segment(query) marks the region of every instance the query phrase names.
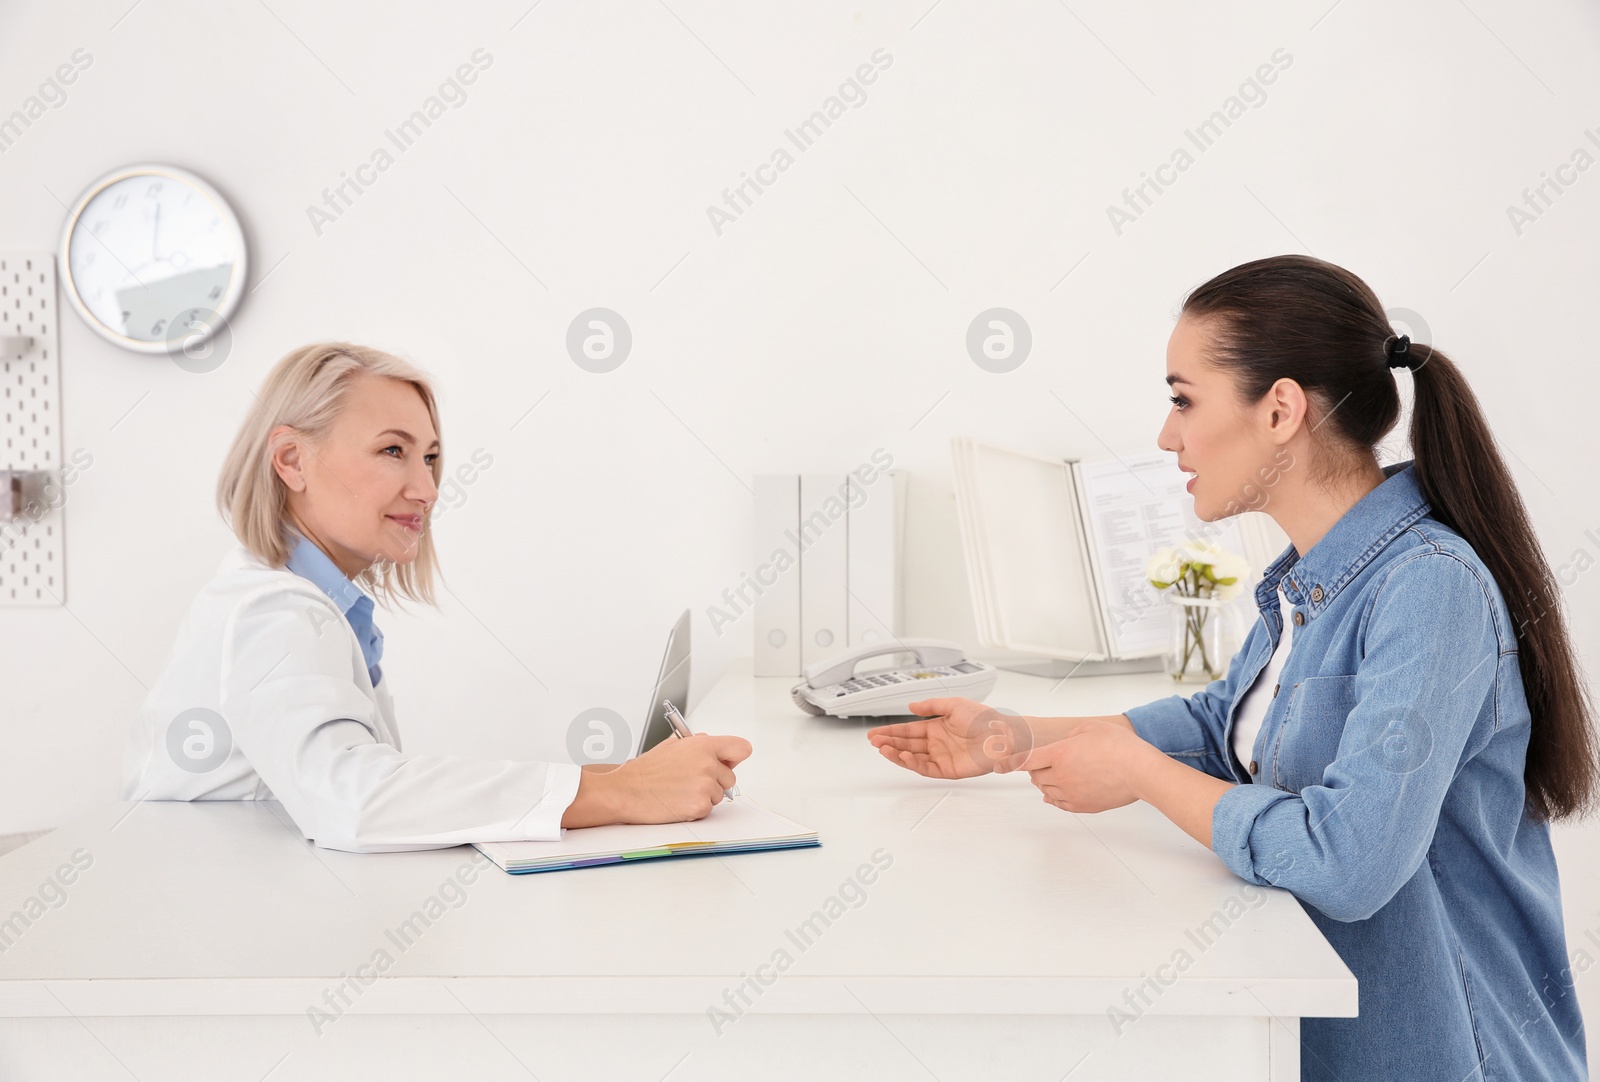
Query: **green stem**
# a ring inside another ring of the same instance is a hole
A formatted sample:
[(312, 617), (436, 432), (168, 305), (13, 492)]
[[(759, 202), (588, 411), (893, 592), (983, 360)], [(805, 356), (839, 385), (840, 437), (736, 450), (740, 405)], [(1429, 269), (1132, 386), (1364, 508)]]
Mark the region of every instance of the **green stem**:
[(1201, 653), (1201, 664), (1208, 679), (1214, 679), (1216, 675), (1213, 665), (1206, 650), (1204, 639), (1204, 624), (1211, 614), (1207, 611), (1197, 613), (1196, 639)]
[[(1204, 641), (1205, 622), (1210, 614), (1197, 606), (1185, 606), (1185, 637), (1183, 654), (1174, 678), (1180, 680), (1187, 673), (1190, 661), (1196, 649), (1200, 651), (1200, 662), (1205, 675), (1210, 679), (1215, 679), (1216, 675)], [(1179, 590), (1185, 596), (1194, 596), (1185, 593)]]

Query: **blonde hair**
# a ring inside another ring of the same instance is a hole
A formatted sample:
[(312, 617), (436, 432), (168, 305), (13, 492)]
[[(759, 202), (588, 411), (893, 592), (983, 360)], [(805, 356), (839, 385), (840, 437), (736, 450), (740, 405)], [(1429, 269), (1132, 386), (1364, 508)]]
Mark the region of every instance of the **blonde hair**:
[[(321, 342), (294, 349), (274, 364), (227, 454), (215, 492), (220, 513), (243, 545), (272, 567), (284, 567), (290, 552), (287, 523), (287, 489), (273, 467), (271, 432), (277, 425), (287, 425), (313, 442), (321, 442), (340, 413), (352, 382), (363, 373), (411, 383), (424, 401), (435, 432), (439, 433), (438, 411), (429, 378), (409, 362), (381, 350), (345, 342)], [(386, 607), (401, 597), (437, 606), (432, 586), (437, 564), (432, 532), (425, 521), (414, 562), (399, 564), (380, 559), (356, 577), (355, 584)], [(436, 486), (442, 476), (443, 441), (430, 469)]]

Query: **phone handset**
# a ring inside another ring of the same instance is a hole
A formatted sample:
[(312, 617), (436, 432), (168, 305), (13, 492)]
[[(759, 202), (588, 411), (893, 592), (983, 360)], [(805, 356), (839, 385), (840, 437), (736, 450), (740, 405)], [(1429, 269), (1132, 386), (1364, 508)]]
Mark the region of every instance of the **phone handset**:
[(882, 643), (864, 645), (851, 650), (846, 653), (809, 666), (804, 670), (805, 682), (814, 688), (839, 684), (849, 679), (859, 664), (872, 658), (891, 654), (910, 653), (914, 655), (918, 666), (927, 667), (954, 665), (964, 660), (964, 653), (959, 646), (942, 640), (906, 638)]
[[(806, 667), (803, 681), (790, 689), (791, 698), (802, 711), (814, 715), (888, 717), (910, 715), (909, 704), (930, 697), (964, 697), (981, 701), (998, 680), (998, 670), (988, 663), (966, 659), (960, 645), (942, 640), (905, 638), (861, 646)], [(877, 667), (856, 676), (856, 667), (872, 658), (896, 654), (911, 654), (915, 664), (903, 667)]]

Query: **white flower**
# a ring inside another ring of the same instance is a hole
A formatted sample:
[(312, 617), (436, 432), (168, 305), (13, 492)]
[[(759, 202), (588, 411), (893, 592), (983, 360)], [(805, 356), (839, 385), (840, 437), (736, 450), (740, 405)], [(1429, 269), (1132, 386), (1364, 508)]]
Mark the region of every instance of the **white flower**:
[(1192, 585), (1181, 592), (1229, 600), (1239, 594), (1250, 571), (1249, 563), (1241, 556), (1224, 550), (1210, 541), (1190, 538), (1177, 548), (1161, 548), (1147, 561), (1146, 577), (1156, 589), (1166, 589), (1192, 576)]
[(1156, 589), (1166, 589), (1175, 583), (1184, 573), (1183, 561), (1179, 557), (1177, 550), (1170, 548), (1160, 548), (1148, 561), (1145, 571), (1146, 577)]
[(1211, 580), (1211, 569), (1214, 556), (1206, 549), (1192, 542), (1178, 549), (1179, 558), (1184, 561), (1185, 570), (1192, 574), (1196, 586), (1204, 588)]

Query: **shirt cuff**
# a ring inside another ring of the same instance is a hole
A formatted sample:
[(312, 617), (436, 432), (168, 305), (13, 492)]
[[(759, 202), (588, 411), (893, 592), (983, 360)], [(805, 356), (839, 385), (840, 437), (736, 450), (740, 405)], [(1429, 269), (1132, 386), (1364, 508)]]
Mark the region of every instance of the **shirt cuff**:
[(1189, 698), (1175, 694), (1156, 701), (1124, 710), (1137, 736), (1166, 754), (1209, 775), (1227, 780), (1234, 780), (1230, 764), (1216, 750), (1221, 738), (1213, 739)]
[(1156, 701), (1124, 710), (1139, 737), (1169, 754), (1185, 752), (1207, 752), (1203, 739), (1199, 739), (1199, 724), (1184, 697), (1175, 694)]
[(1211, 828), (1211, 848), (1228, 868), (1241, 878), (1259, 885), (1273, 885), (1272, 876), (1290, 859), (1286, 853), (1263, 853), (1258, 856), (1252, 849), (1251, 836), (1257, 819), (1271, 806), (1283, 800), (1298, 799), (1298, 794), (1287, 792), (1263, 783), (1245, 783), (1236, 785), (1222, 794), (1214, 806)]
[(562, 837), (561, 821), (565, 812), (575, 799), (579, 787), (582, 771), (578, 764), (552, 763), (546, 764), (545, 795), (522, 822), (526, 840), (559, 841)]

